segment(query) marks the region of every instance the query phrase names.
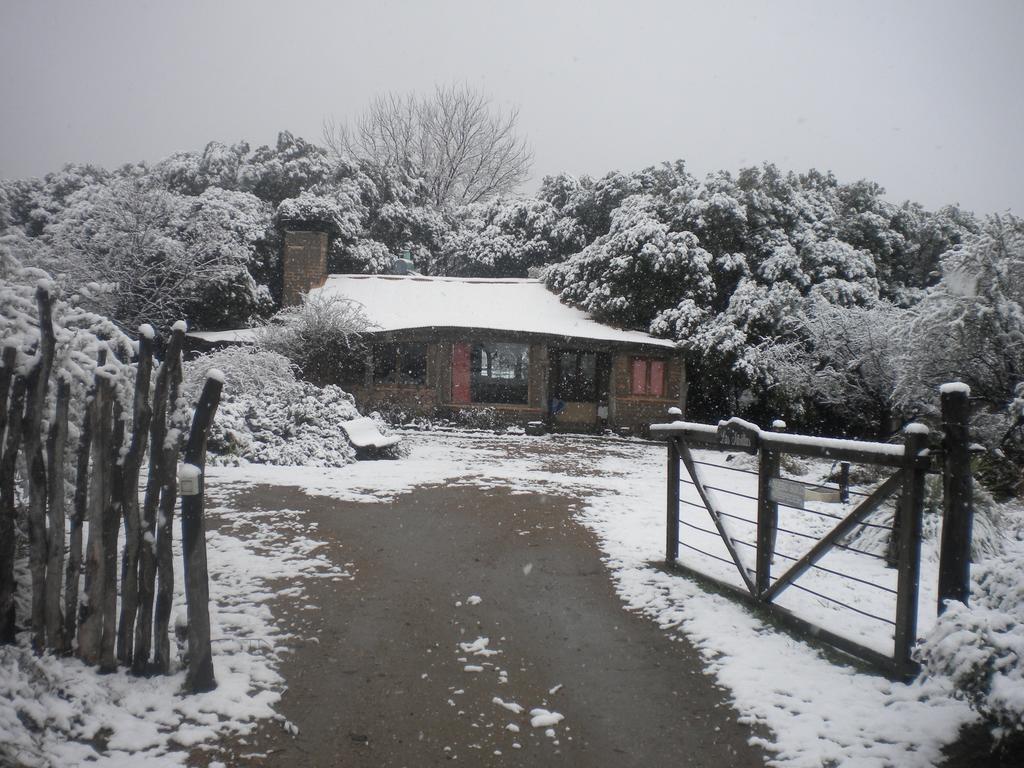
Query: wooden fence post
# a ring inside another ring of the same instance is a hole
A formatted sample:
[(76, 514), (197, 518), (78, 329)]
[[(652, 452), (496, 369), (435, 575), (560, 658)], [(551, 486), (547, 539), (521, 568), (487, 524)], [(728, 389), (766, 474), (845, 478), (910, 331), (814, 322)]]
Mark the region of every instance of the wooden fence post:
[(22, 416), (27, 383), (22, 376), (14, 374), (17, 352), (15, 347), (6, 347), (3, 354), (4, 370), (3, 377), (8, 383), (10, 394), (6, 396), (6, 436), (0, 457), (0, 644), (12, 644), (16, 641), (15, 606), (14, 598), (15, 592), (14, 561), (15, 555), (15, 478), (16, 460), (21, 442), (23, 420)]
[(86, 547), (85, 598), (81, 608), (78, 632), (78, 649), (80, 658), (87, 664), (96, 664), (100, 662), (105, 580), (104, 571), (105, 566), (103, 526), (109, 498), (112, 476), (109, 458), (111, 454), (113, 382), (108, 373), (100, 368), (96, 370), (96, 392), (93, 414), (92, 439), (93, 472), (91, 473), (88, 506), (89, 535)]
[(778, 506), (771, 498), (771, 481), (779, 476), (780, 462), (781, 457), (779, 453), (762, 445), (759, 450), (756, 569), (756, 590), (758, 596), (763, 595), (771, 585), (771, 562), (773, 557), (778, 524)]
[(134, 659), (134, 632), (138, 606), (139, 585), (139, 554), (143, 541), (138, 496), (138, 487), (141, 464), (146, 448), (152, 414), (149, 399), (154, 332), (150, 325), (139, 327), (138, 359), (134, 392), (131, 441), (124, 459), (123, 495), (121, 507), (125, 533), (125, 545), (122, 556), (121, 608), (117, 639), (117, 658), (123, 665), (132, 666)]
[[(175, 325), (165, 351), (164, 359), (157, 371), (150, 424), (149, 469), (141, 517), (140, 533), (143, 543), (140, 550), (138, 565), (138, 612), (136, 620), (132, 671), (136, 674), (143, 674), (148, 668), (153, 636), (158, 550), (157, 514), (162, 488), (167, 494), (167, 485), (174, 483), (177, 441), (170, 455), (170, 468), (165, 466), (167, 427), (168, 393), (174, 370), (180, 368), (185, 329)], [(176, 488), (170, 488), (170, 495), (176, 502)], [(169, 643), (164, 643), (167, 647), (167, 660), (169, 664)], [(173, 516), (173, 504), (170, 511)]]
[(102, 540), (104, 563), (103, 612), (100, 661), (100, 672), (105, 673), (116, 671), (117, 666), (116, 649), (117, 627), (118, 544), (124, 483), (124, 472), (122, 450), (125, 437), (125, 425), (123, 407), (117, 396), (116, 385), (112, 385), (111, 394), (113, 409), (113, 420), (112, 437), (107, 456), (110, 480), (108, 493), (102, 519)]
[(943, 484), (944, 498), (938, 588), (938, 614), (945, 610), (947, 600), (956, 600), (967, 604), (970, 592), (970, 573), (973, 513), (973, 480), (970, 466), (969, 445), (969, 401), (970, 389), (966, 384), (944, 384), (941, 390), (944, 453)]
[(680, 491), (680, 457), (677, 442), (679, 438), (670, 436), (667, 441), (667, 497), (666, 518), (667, 522), (666, 531), (666, 565), (671, 566), (675, 565), (678, 557), (679, 537)]
[[(78, 599), (80, 574), (82, 562), (82, 524), (88, 519), (89, 465), (95, 424), (96, 398), (97, 389), (95, 381), (86, 394), (86, 404), (78, 446), (72, 513), (69, 523), (69, 547), (68, 562), (65, 579), (63, 652), (70, 653), (78, 625), (79, 615)], [(106, 364), (106, 349), (100, 348), (96, 366), (101, 367)]]
[(31, 579), (31, 626), (32, 648), (40, 654), (45, 646), (45, 593), (47, 550), (46, 534), (47, 498), (47, 473), (43, 452), (42, 421), (56, 345), (52, 317), (52, 299), (45, 285), (38, 285), (36, 292), (39, 330), (38, 359), (28, 376), (28, 387), (25, 405), (23, 436), (24, 457), (28, 468), (29, 492), (29, 552)]
[(61, 598), (61, 592), (64, 562), (65, 516), (65, 484), (64, 469), (68, 427), (71, 386), (67, 379), (61, 378), (57, 383), (54, 420), (51, 425), (47, 443), (48, 489), (48, 512), (49, 528), (47, 532), (47, 560), (44, 597), (45, 611), (46, 645), (49, 649), (60, 651), (64, 645), (64, 621)]
[(204, 471), (208, 433), (218, 406), (223, 385), (223, 375), (216, 371), (210, 371), (194, 414), (184, 458), (185, 464), (195, 475), (196, 487), (189, 489), (194, 492), (187, 495), (182, 492), (182, 542), (188, 618), (188, 637), (189, 659), (185, 688), (192, 693), (213, 690), (216, 686), (212, 657), (209, 611), (209, 589), (207, 565), (204, 514)]
[(900, 518), (898, 550), (898, 573), (894, 656), (897, 676), (907, 677), (913, 674), (914, 666), (911, 654), (916, 641), (921, 534), (924, 500), (924, 482), (928, 464), (918, 456), (928, 445), (928, 429), (924, 425), (910, 424), (904, 429), (905, 449), (903, 468), (903, 490), (896, 516)]
[[(166, 436), (162, 442), (163, 452), (160, 462), (158, 524), (156, 534), (156, 552), (157, 584), (154, 617), (155, 627), (154, 662), (157, 669), (166, 675), (170, 669), (170, 647), (169, 628), (174, 592), (174, 578), (172, 540), (174, 512), (177, 504), (177, 487), (176, 464), (181, 445), (181, 432), (177, 427), (169, 428), (165, 423)], [(174, 407), (177, 403), (182, 377), (181, 353), (186, 325), (182, 320), (173, 325), (171, 342), (168, 348), (167, 404), (170, 409), (168, 421), (174, 416)]]
[[(174, 513), (177, 501), (176, 461), (179, 449), (178, 430), (170, 430), (167, 434), (167, 441), (163, 448), (161, 461), (162, 487), (159, 508), (159, 519), (156, 532), (156, 543), (155, 564), (157, 575), (153, 621), (153, 662), (155, 670), (163, 675), (170, 672), (171, 653), (169, 626), (174, 596), (174, 579), (172, 541)], [(137, 660), (141, 651), (136, 649)]]

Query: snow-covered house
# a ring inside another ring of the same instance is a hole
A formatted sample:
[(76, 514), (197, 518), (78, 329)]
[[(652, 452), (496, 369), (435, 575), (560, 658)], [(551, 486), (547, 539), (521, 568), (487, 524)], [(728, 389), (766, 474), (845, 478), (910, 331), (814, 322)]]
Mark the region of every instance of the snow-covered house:
[(565, 430), (588, 430), (603, 427), (627, 427), (642, 434), (650, 423), (665, 420), (668, 407), (681, 406), (686, 386), (683, 359), (672, 342), (640, 332), (619, 329), (596, 322), (585, 313), (564, 304), (537, 279), (482, 279), (396, 275), (326, 275), (325, 242), (301, 233), (287, 233), (284, 265), (285, 299), (306, 294), (338, 295), (361, 303), (373, 327), (366, 335), (370, 353), (365, 365), (338, 372), (337, 383), (354, 394), (362, 409), (400, 409), (408, 414), (443, 417), (476, 410), (492, 409), (503, 422), (521, 423), (540, 419)]
[(597, 323), (584, 313), (564, 305), (536, 279), (485, 279), (384, 275), (331, 275), (314, 293), (339, 295), (361, 303), (374, 326), (370, 334), (372, 358), (364, 371), (350, 373), (342, 384), (367, 408), (393, 407), (426, 415), (448, 415), (457, 410), (493, 409), (510, 421), (550, 420), (565, 429), (590, 429), (605, 424), (642, 430), (653, 421), (662, 421), (669, 407), (680, 404), (684, 381), (682, 361), (671, 342)]

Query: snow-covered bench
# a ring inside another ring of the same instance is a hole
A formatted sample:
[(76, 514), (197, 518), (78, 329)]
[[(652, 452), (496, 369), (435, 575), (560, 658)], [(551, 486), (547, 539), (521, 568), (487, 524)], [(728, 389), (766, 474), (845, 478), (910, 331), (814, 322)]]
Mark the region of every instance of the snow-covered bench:
[(357, 456), (364, 457), (371, 457), (377, 455), (382, 451), (399, 443), (401, 438), (397, 436), (385, 436), (380, 432), (377, 422), (367, 417), (361, 417), (350, 421), (342, 422), (341, 427), (348, 437), (349, 441), (356, 450)]

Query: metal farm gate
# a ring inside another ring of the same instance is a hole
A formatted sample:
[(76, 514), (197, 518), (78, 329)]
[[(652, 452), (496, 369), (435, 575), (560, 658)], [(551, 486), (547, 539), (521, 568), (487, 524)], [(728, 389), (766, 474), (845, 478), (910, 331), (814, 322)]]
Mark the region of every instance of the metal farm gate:
[[(911, 653), (916, 642), (920, 585), (920, 551), (926, 475), (940, 468), (944, 477), (944, 516), (937, 606), (940, 613), (946, 598), (967, 601), (971, 528), (971, 485), (967, 449), (967, 393), (960, 387), (943, 392), (944, 438), (941, 447), (930, 449), (928, 428), (914, 424), (904, 430), (902, 444), (863, 442), (766, 432), (738, 418), (712, 425), (680, 421), (651, 426), (652, 436), (668, 440), (666, 563), (759, 605), (791, 627), (811, 635), (900, 679), (917, 672)], [(787, 457), (827, 459), (838, 469), (838, 481), (825, 487), (782, 474)], [(848, 490), (850, 464), (875, 468), (872, 472), (885, 478), (868, 494)]]

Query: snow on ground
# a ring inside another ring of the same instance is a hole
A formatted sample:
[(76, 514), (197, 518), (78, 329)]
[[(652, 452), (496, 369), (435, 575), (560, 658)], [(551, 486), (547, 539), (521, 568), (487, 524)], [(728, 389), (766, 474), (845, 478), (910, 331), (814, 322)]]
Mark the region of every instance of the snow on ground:
[[(253, 730), (258, 719), (276, 717), (273, 708), (280, 698), (283, 682), (275, 667), (289, 636), (276, 625), (266, 603), (277, 594), (268, 586), (271, 580), (299, 575), (343, 579), (348, 576), (316, 552), (319, 546), (298, 513), (236, 510), (223, 506), (230, 486), (211, 484), (207, 507), (212, 519), (230, 511), (231, 525), (208, 533), (212, 642), (218, 687), (210, 693), (182, 697), (184, 670), (167, 677), (135, 678), (123, 671), (102, 676), (76, 659), (36, 658), (25, 646), (0, 648), (0, 764), (39, 766), (62, 765), (136, 766), (185, 764), (190, 748), (229, 733), (245, 734)], [(175, 612), (185, 612), (180, 557), (180, 530), (176, 530), (176, 579)]]
[[(939, 760), (942, 746), (954, 740), (961, 726), (977, 716), (938, 682), (906, 685), (826, 660), (821, 651), (771, 627), (737, 602), (703, 590), (689, 579), (661, 571), (654, 565), (664, 557), (664, 448), (654, 443), (568, 436), (530, 437), (514, 435), (406, 433), (412, 449), (407, 459), (390, 462), (363, 462), (337, 471), (265, 467), (216, 468), (210, 479), (276, 483), (300, 487), (311, 494), (368, 502), (384, 501), (420, 485), (449, 484), (510, 487), (514, 492), (563, 493), (582, 499), (581, 521), (597, 533), (624, 605), (649, 616), (669, 632), (685, 635), (702, 652), (710, 672), (729, 692), (741, 720), (766, 725), (772, 735), (762, 742), (774, 765), (815, 768), (832, 764), (846, 766), (930, 766)], [(846, 631), (887, 651), (887, 637), (868, 620), (851, 622), (827, 602), (795, 595), (788, 604), (804, 616), (836, 629), (846, 619)], [(922, 565), (921, 628), (933, 619), (935, 560), (926, 556)], [(872, 588), (845, 587), (844, 599), (885, 612)], [(746, 515), (749, 511), (729, 497), (727, 509)], [(797, 545), (780, 536), (779, 550), (787, 554)], [(889, 571), (867, 574), (872, 579), (893, 579)], [(808, 517), (805, 526), (822, 525), (819, 517)], [(709, 483), (737, 482), (734, 475)]]

